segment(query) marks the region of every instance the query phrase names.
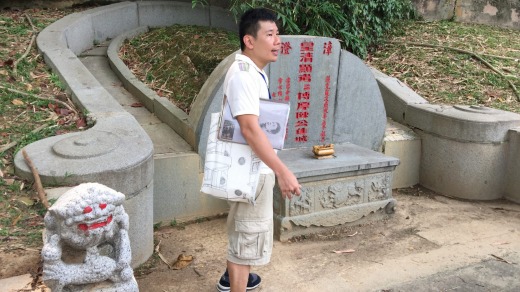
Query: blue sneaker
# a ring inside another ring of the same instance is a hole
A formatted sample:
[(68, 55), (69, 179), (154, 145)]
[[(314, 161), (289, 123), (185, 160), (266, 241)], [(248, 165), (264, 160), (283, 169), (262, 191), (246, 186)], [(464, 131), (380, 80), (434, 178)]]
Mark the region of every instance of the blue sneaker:
[[(227, 269), (224, 274), (221, 277), (217, 285), (217, 290), (221, 292), (225, 292), (230, 291), (230, 287), (229, 276)], [(254, 273), (250, 273), (249, 276), (246, 290), (248, 291), (256, 288), (260, 285), (261, 281), (261, 277), (258, 275)]]

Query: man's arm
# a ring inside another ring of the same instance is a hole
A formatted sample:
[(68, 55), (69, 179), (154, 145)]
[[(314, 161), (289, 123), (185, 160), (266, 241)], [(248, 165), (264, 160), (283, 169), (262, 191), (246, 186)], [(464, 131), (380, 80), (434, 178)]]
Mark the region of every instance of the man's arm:
[(298, 196), (300, 195), (300, 186), (295, 176), (279, 158), (276, 154), (264, 132), (260, 128), (258, 120), (258, 116), (247, 114), (245, 115), (241, 115), (236, 117), (239, 123), (243, 137), (244, 137), (248, 144), (259, 158), (268, 166), (273, 170), (278, 180), (278, 184), (282, 193), (282, 197), (291, 199), (293, 193)]

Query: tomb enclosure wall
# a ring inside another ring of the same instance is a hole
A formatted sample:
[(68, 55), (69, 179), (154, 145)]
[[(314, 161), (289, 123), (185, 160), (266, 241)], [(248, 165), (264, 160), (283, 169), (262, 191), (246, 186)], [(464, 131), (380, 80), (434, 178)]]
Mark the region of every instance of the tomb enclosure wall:
[[(95, 125), (86, 131), (66, 134), (41, 140), (29, 145), (25, 148), (39, 172), (42, 182), (46, 186), (70, 186), (88, 182), (95, 182), (103, 184), (126, 195), (125, 209), (130, 217), (130, 226), (129, 233), (132, 251), (132, 266), (137, 266), (147, 260), (153, 252), (153, 206), (154, 148), (152, 142), (147, 134), (132, 115), (125, 111), (122, 107), (79, 60), (78, 55), (98, 44), (112, 39), (122, 33), (144, 26), (156, 27), (178, 23), (187, 23), (235, 29), (234, 21), (224, 9), (216, 7), (208, 7), (192, 9), (191, 3), (167, 1), (140, 1), (138, 2), (124, 2), (100, 7), (68, 15), (45, 28), (37, 37), (37, 46), (45, 61), (58, 76), (65, 86), (73, 101), (84, 112), (88, 113), (89, 120)], [(16, 174), (23, 178), (32, 179), (32, 173), (19, 152), (15, 158)]]

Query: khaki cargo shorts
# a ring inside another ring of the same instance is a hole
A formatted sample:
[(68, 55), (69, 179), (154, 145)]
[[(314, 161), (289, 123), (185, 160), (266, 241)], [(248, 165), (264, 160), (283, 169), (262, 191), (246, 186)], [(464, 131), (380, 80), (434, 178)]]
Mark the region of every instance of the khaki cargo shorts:
[(264, 265), (269, 263), (272, 251), (273, 241), (273, 189), (275, 182), (275, 176), (273, 172), (270, 174), (261, 174), (259, 180), (256, 195), (256, 204), (254, 205), (248, 203), (236, 202), (230, 202), (230, 209), (227, 220), (228, 240), (228, 261), (236, 264), (245, 265)]

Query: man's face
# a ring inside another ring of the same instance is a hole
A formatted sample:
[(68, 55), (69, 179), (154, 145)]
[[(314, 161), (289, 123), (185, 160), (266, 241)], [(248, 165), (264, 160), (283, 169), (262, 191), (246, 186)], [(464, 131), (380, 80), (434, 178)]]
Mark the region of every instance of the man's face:
[(259, 68), (264, 68), (268, 63), (276, 61), (277, 59), (281, 43), (280, 41), (279, 32), (276, 23), (271, 21), (260, 21), (259, 23), (260, 27), (255, 38), (249, 35), (245, 37), (249, 37), (245, 42), (247, 47), (251, 49), (250, 54), (252, 55), (248, 55)]

